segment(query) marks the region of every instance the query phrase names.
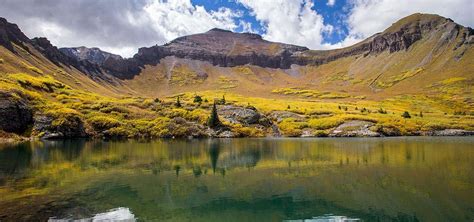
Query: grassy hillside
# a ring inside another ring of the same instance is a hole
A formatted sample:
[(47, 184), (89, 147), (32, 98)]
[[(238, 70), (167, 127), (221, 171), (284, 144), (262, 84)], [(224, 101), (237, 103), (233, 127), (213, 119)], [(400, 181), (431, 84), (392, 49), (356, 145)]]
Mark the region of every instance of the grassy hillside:
[[(358, 120), (370, 123), (370, 130), (385, 135), (422, 135), (426, 132), (447, 129), (474, 130), (473, 84), (474, 80), (474, 51), (471, 43), (459, 45), (463, 40), (463, 35), (448, 35), (445, 30), (423, 33), (424, 37), (405, 50), (363, 55), (350, 55), (324, 64), (302, 66), (292, 65), (290, 69), (274, 69), (248, 65), (232, 67), (214, 66), (208, 62), (166, 56), (157, 65), (145, 65), (140, 74), (131, 79), (123, 80), (104, 74), (100, 76), (84, 73), (71, 66), (54, 64), (29, 44), (27, 50), (16, 45), (13, 53), (0, 45), (0, 92), (9, 92), (19, 98), (25, 99), (34, 110), (36, 122), (21, 135), (39, 137), (66, 129), (83, 127), (86, 135), (102, 137), (162, 137), (209, 136), (209, 129), (206, 124), (213, 102), (225, 96), (226, 101), (217, 108), (239, 107), (246, 112), (256, 110), (262, 119), (269, 119), (272, 126), (261, 123), (248, 124), (223, 118), (225, 129), (237, 136), (263, 136), (275, 134), (275, 129), (284, 136), (328, 136), (343, 123)], [(317, 51), (307, 52), (313, 56), (326, 56), (350, 50), (349, 48), (332, 51)], [(388, 29), (383, 33), (399, 30), (407, 21), (403, 20)], [(39, 119), (46, 119), (49, 124), (38, 126)], [(200, 96), (204, 102), (194, 102), (196, 96)], [(402, 117), (403, 112), (409, 112), (411, 118)], [(181, 105), (175, 104), (179, 96)]]

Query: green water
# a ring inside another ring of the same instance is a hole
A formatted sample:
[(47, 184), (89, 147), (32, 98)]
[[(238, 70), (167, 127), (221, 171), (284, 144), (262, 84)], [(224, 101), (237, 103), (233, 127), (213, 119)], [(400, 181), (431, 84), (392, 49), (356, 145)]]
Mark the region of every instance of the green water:
[(474, 137), (415, 137), (411, 138), (291, 139), (238, 139), (137, 141), (113, 142), (76, 140), (66, 141), (33, 142), (13, 145), (0, 145), (0, 221), (45, 220), (49, 218), (72, 219), (90, 218), (117, 208), (124, 210), (135, 219), (143, 221), (274, 221), (306, 219), (330, 214), (368, 221), (472, 221), (474, 217)]

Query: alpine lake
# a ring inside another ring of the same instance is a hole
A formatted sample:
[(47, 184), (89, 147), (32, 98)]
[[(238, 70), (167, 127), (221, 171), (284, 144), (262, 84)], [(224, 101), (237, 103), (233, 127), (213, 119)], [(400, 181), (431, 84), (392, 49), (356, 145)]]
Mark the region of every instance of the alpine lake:
[(272, 221), (410, 221), (474, 221), (474, 137), (395, 137), (391, 138), (261, 138), (184, 140), (122, 141), (82, 140), (36, 141), (12, 144), (0, 144), (0, 221), (58, 221), (83, 219), (92, 221), (109, 220), (142, 221)]

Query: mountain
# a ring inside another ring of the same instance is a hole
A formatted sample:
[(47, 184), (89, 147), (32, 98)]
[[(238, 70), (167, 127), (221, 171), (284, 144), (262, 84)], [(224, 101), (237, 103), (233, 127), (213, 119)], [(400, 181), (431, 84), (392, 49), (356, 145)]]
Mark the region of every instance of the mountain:
[(60, 48), (59, 50), (67, 56), (79, 61), (83, 61), (85, 60), (90, 62), (94, 64), (102, 65), (104, 64), (106, 60), (110, 59), (119, 60), (123, 58), (121, 56), (110, 53), (103, 51), (98, 48), (89, 48), (82, 46), (82, 47)]
[[(455, 42), (455, 49), (467, 44), (472, 44), (473, 38), (473, 29), (463, 27), (448, 19), (436, 15), (420, 14), (414, 14), (399, 21), (383, 32), (379, 33), (356, 45), (342, 49), (334, 50), (310, 50), (304, 47), (266, 41), (256, 34), (242, 33), (236, 33), (219, 29), (213, 29), (205, 33), (181, 37), (174, 40), (162, 46), (155, 46), (147, 48), (140, 48), (138, 53), (133, 58), (122, 62), (132, 64), (126, 67), (134, 66), (155, 65), (159, 63), (161, 59), (172, 56), (179, 58), (203, 61), (207, 61), (215, 66), (228, 67), (240, 66), (248, 64), (266, 68), (275, 68), (288, 69), (293, 65), (319, 65), (343, 58), (358, 55), (375, 55), (387, 51), (391, 53), (406, 50), (418, 41), (436, 34), (442, 34), (438, 37), (439, 42), (434, 46), (438, 49), (446, 44)], [(138, 69), (126, 70), (119, 70), (109, 67), (113, 71), (120, 73), (118, 77), (130, 78), (137, 74)], [(93, 62), (98, 59), (88, 58), (81, 56), (80, 60), (86, 59)], [(128, 73), (126, 77), (122, 75)]]
[[(427, 130), (454, 129), (474, 129), (474, 124), (470, 114), (474, 112), (473, 96), (474, 70), (474, 31), (442, 16), (417, 13), (401, 19), (386, 29), (352, 46), (333, 50), (311, 50), (305, 47), (267, 41), (257, 34), (237, 33), (220, 29), (213, 29), (203, 33), (180, 37), (166, 44), (140, 48), (132, 58), (123, 58), (98, 48), (76, 47), (59, 49), (44, 37), (29, 39), (16, 25), (0, 18), (0, 98), (1, 128), (2, 123), (11, 123), (10, 119), (22, 119), (30, 121), (13, 129), (26, 129), (34, 118), (33, 134), (40, 132), (71, 137), (85, 135), (143, 135), (136, 125), (156, 121), (168, 127), (152, 135), (180, 136), (189, 134), (206, 135), (204, 125), (212, 101), (225, 95), (231, 103), (221, 99), (215, 101), (232, 106), (218, 106), (234, 135), (265, 135), (274, 128), (273, 134), (297, 135), (322, 133), (328, 135), (341, 123), (354, 120), (370, 121), (385, 135), (414, 135)], [(410, 124), (401, 124), (400, 113), (409, 110), (426, 116)], [(25, 107), (24, 113), (34, 113), (32, 118), (12, 117), (15, 107)], [(67, 118), (60, 123), (69, 124), (66, 128), (52, 127), (58, 118)], [(197, 108), (193, 102), (198, 94), (205, 98)], [(181, 97), (182, 105), (173, 105), (177, 96)], [(231, 135), (223, 130), (212, 133)]]

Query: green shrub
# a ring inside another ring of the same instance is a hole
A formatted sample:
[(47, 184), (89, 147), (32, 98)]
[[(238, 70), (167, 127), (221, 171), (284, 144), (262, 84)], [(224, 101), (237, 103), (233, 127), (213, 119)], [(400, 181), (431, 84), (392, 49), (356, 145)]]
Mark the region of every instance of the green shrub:
[(201, 96), (197, 95), (195, 95), (194, 98), (193, 102), (196, 103), (201, 104), (202, 102), (203, 101)]
[(411, 118), (411, 114), (410, 116), (409, 112), (405, 111), (401, 116), (404, 118)]
[(111, 117), (105, 116), (94, 116), (88, 120), (88, 122), (95, 130), (100, 131), (106, 130), (112, 128), (120, 126), (121, 124), (119, 121)]

